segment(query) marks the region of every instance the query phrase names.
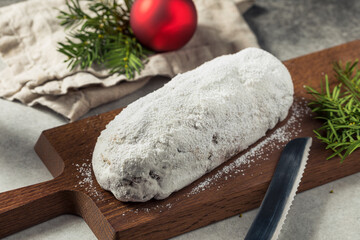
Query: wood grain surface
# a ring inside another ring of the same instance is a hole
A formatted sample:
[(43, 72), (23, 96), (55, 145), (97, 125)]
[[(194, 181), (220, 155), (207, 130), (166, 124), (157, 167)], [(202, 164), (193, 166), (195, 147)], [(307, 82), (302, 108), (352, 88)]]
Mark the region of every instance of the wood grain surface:
[[(106, 125), (121, 109), (116, 110), (44, 131), (36, 144), (35, 149), (41, 159), (55, 178), (50, 181), (6, 192), (0, 194), (0, 238), (60, 215), (70, 213), (82, 216), (94, 233), (100, 239), (166, 239), (198, 228), (234, 215), (250, 210), (259, 206), (270, 181), (282, 148), (290, 138), (309, 136), (314, 137), (312, 130), (320, 125), (320, 122), (312, 120), (311, 115), (306, 106), (308, 96), (305, 92), (303, 85), (319, 87), (325, 73), (329, 73), (330, 80), (334, 80), (332, 72), (332, 62), (339, 60), (345, 61), (357, 59), (360, 54), (360, 40), (283, 62), (291, 73), (295, 86), (295, 103), (286, 120), (279, 124), (263, 138), (251, 146), (250, 150), (241, 153), (185, 188), (160, 201), (152, 200), (145, 203), (123, 203), (115, 199), (110, 192), (102, 190), (96, 181), (91, 168), (92, 152), (97, 138)], [(339, 158), (325, 160), (330, 153), (324, 150), (324, 145), (314, 138), (307, 166), (298, 191), (304, 191), (340, 178), (360, 171), (359, 151), (357, 151), (341, 164)], [(240, 160), (245, 164), (238, 164)]]

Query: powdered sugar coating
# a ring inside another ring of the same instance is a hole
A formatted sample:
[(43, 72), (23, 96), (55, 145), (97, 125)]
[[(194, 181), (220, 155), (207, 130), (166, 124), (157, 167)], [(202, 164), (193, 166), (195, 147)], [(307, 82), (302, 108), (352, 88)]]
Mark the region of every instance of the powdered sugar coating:
[(122, 201), (146, 201), (152, 198), (162, 199), (189, 184), (228, 159), (234, 154), (243, 150), (265, 135), (266, 131), (274, 127), (279, 120), (284, 120), (293, 101), (293, 86), (290, 74), (282, 63), (272, 55), (262, 50), (255, 48), (248, 48), (235, 54), (219, 57), (191, 71), (176, 76), (168, 84), (154, 92), (132, 103), (111, 121), (99, 137), (94, 150), (92, 162), (96, 179), (103, 188), (112, 192), (116, 198)]

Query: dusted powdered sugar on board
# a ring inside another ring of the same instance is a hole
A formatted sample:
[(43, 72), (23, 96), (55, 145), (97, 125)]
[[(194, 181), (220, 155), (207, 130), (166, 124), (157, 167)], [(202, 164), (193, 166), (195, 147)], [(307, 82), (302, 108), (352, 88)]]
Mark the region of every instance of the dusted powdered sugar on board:
[(95, 179), (94, 178), (92, 173), (92, 169), (90, 159), (85, 159), (82, 164), (72, 163), (72, 165), (76, 167), (77, 172), (76, 174), (76, 178), (80, 181), (73, 187), (78, 188), (83, 188), (89, 195), (90, 196), (96, 198), (97, 202), (103, 199), (103, 195), (94, 184)]

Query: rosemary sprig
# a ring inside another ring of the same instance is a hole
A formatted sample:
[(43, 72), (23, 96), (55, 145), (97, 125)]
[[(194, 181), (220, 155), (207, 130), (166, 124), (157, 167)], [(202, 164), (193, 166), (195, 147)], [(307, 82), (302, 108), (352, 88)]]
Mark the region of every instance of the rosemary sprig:
[(321, 84), (321, 91), (319, 92), (309, 86), (305, 86), (307, 92), (314, 97), (314, 101), (310, 102), (309, 105), (312, 109), (313, 112), (317, 113), (316, 119), (321, 119), (323, 122), (323, 126), (315, 130), (314, 131), (318, 139), (327, 144), (326, 149), (330, 149), (334, 152), (326, 159), (330, 159), (336, 156), (341, 157), (341, 162), (348, 156), (360, 147), (360, 72), (357, 67), (358, 60), (351, 62), (347, 62), (343, 68), (341, 62), (335, 63), (333, 67), (336, 79), (340, 82), (331, 91), (327, 74), (325, 77), (325, 89)]
[(68, 67), (72, 70), (77, 67), (84, 69), (91, 67), (93, 64), (102, 65), (110, 69), (110, 73), (125, 74), (129, 79), (134, 78), (136, 72), (139, 73), (144, 68), (144, 64), (150, 51), (144, 48), (136, 39), (130, 27), (129, 20), (132, 0), (124, 0), (124, 5), (118, 4), (116, 0), (109, 1), (103, 0), (102, 1), (96, 0), (89, 1), (88, 10), (84, 11), (80, 5), (78, 0), (65, 0), (69, 12), (61, 11), (58, 17), (61, 21), (60, 24), (66, 28), (71, 30), (68, 37), (64, 43), (59, 43), (58, 51), (66, 55), (69, 58), (64, 62), (68, 62)]

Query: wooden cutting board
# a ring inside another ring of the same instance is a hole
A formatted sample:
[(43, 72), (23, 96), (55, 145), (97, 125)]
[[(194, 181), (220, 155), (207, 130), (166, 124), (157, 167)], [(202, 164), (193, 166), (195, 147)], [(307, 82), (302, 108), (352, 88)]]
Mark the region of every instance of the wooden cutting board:
[[(250, 150), (239, 154), (192, 184), (162, 201), (153, 200), (145, 203), (123, 203), (115, 199), (112, 194), (101, 189), (94, 177), (91, 167), (92, 152), (97, 138), (106, 125), (121, 109), (102, 114), (44, 131), (41, 135), (35, 147), (36, 152), (56, 179), (42, 183), (6, 192), (0, 194), (0, 238), (60, 215), (69, 213), (81, 216), (99, 239), (164, 239), (187, 232), (237, 214), (245, 212), (259, 206), (270, 181), (282, 148), (292, 138), (307, 136), (315, 137), (311, 130), (320, 126), (320, 122), (312, 120), (310, 111), (306, 106), (308, 96), (302, 86), (307, 85), (318, 87), (326, 72), (333, 81), (332, 62), (339, 60), (345, 61), (357, 59), (360, 55), (360, 40), (283, 62), (291, 73), (295, 87), (295, 101), (288, 117), (266, 136), (251, 146)], [(359, 150), (341, 164), (339, 158), (325, 160), (330, 153), (324, 150), (324, 145), (314, 139), (306, 169), (299, 190), (301, 192), (360, 171)]]

